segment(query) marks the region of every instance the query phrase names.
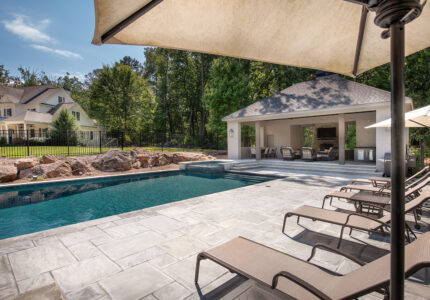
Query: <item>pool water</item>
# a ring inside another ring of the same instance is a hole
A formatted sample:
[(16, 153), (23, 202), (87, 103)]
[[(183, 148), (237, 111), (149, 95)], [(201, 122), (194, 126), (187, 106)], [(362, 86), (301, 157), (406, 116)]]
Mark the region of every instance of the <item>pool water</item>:
[(0, 239), (21, 235), (122, 213), (177, 201), (246, 186), (271, 180), (271, 177), (230, 173), (207, 174), (184, 171), (163, 172), (132, 175), (126, 176), (58, 183), (49, 183), (0, 189)]

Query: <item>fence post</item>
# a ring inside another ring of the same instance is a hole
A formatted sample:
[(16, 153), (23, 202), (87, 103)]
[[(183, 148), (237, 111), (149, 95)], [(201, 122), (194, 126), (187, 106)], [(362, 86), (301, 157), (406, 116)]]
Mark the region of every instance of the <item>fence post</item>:
[(27, 149), (27, 156), (30, 156), (29, 145), (29, 141), (28, 128), (26, 131), (26, 135)]
[(124, 142), (125, 134), (123, 130), (122, 134), (121, 143), (121, 150), (125, 149), (124, 148)]
[(102, 131), (99, 131), (99, 152), (102, 153)]
[(69, 132), (70, 131), (66, 130), (66, 134), (67, 148), (67, 152), (68, 154), (66, 155), (70, 156), (69, 141)]

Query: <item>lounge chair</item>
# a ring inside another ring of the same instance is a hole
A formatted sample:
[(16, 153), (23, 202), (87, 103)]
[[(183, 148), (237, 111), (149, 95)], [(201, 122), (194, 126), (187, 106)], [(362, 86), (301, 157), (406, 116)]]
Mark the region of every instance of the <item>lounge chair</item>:
[(302, 159), (308, 161), (312, 161), (316, 160), (316, 155), (313, 149), (314, 148), (308, 147), (302, 147), (301, 150), (302, 155)]
[[(368, 179), (357, 179), (353, 181), (352, 180), (352, 184), (371, 184), (376, 187), (380, 186), (388, 189), (391, 183), (391, 178), (385, 177), (372, 177)], [(413, 183), (417, 177), (423, 174), (428, 172), (430, 170), (430, 166), (426, 166), (418, 172), (405, 180), (405, 185), (408, 185)]]
[(283, 160), (294, 160), (295, 158), (295, 153), (293, 148), (292, 147), (288, 147), (284, 146), (285, 147), (281, 147), (280, 150), (282, 157)]
[[(326, 200), (330, 199), (330, 205), (332, 205), (333, 198), (344, 199), (353, 202), (357, 213), (363, 213), (363, 209), (367, 209), (367, 213), (377, 214), (378, 216), (382, 216), (382, 212), (384, 208), (390, 204), (390, 195), (385, 193), (381, 194), (377, 193), (370, 193), (361, 191), (357, 192), (334, 191), (324, 197), (322, 205), (323, 209), (326, 201)], [(430, 182), (430, 178), (427, 179), (406, 191), (405, 192), (405, 200), (409, 201), (419, 196), (423, 188)], [(420, 207), (417, 207), (413, 212), (415, 220), (415, 228), (419, 229), (420, 227), (418, 221), (422, 212)]]
[[(380, 234), (389, 234), (384, 229), (390, 228), (391, 214), (388, 212), (383, 216), (377, 219), (354, 212), (348, 213), (331, 210), (328, 210), (311, 206), (303, 205), (291, 212), (287, 212), (284, 217), (282, 232), (284, 232), (287, 218), (293, 216), (297, 216), (297, 223), (299, 223), (301, 217), (312, 219), (314, 221), (316, 220), (342, 226), (338, 244), (338, 248), (340, 247), (343, 235), (344, 229), (350, 227), (350, 234), (353, 229), (357, 229)], [(405, 213), (410, 212), (421, 206), (425, 202), (430, 199), (430, 189), (427, 189), (419, 196), (405, 204)], [(406, 225), (406, 230), (405, 234), (408, 241), (410, 241), (410, 234), (415, 235), (407, 223)]]
[[(372, 292), (378, 292), (388, 296), (390, 277), (390, 253), (367, 264), (341, 251), (322, 244), (316, 244), (313, 248), (309, 260), (305, 261), (282, 252), (242, 237), (237, 237), (230, 241), (198, 255), (196, 263), (195, 282), (198, 283), (200, 264), (201, 259), (208, 259), (226, 268), (231, 272), (236, 273), (253, 280), (265, 287), (275, 289), (296, 299), (354, 299)], [(424, 233), (420, 238), (405, 247), (405, 277), (409, 277), (421, 269), (430, 266), (430, 233)], [(344, 275), (329, 271), (309, 262), (318, 248), (322, 248), (344, 256), (360, 265), (358, 269)]]
[[(369, 186), (370, 185), (359, 185), (349, 184), (349, 185), (341, 187), (340, 191), (357, 191), (370, 192), (375, 194), (388, 195), (388, 197), (391, 193), (391, 190), (389, 188)], [(430, 182), (430, 172), (428, 173), (418, 180), (410, 184), (405, 187), (406, 194), (413, 196), (413, 192), (414, 193), (418, 191), (419, 193), (419, 190)]]

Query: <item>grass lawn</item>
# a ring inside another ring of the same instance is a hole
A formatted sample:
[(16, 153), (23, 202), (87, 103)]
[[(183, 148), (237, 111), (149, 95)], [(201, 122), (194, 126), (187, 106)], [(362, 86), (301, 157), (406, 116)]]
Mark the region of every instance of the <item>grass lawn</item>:
[[(101, 149), (97, 147), (93, 147), (71, 146), (70, 147), (64, 146), (30, 146), (28, 150), (27, 147), (13, 146), (0, 146), (0, 155), (13, 158), (16, 157), (25, 157), (29, 155), (33, 155), (39, 157), (48, 154), (59, 156), (65, 156), (69, 155), (73, 156), (84, 155), (99, 154)], [(141, 147), (151, 151), (162, 151), (185, 152), (201, 152), (212, 151), (214, 150), (202, 149), (178, 148), (145, 147)], [(102, 148), (102, 152), (105, 152), (111, 149), (121, 149), (119, 148)], [(124, 151), (129, 151), (136, 147), (124, 147)]]

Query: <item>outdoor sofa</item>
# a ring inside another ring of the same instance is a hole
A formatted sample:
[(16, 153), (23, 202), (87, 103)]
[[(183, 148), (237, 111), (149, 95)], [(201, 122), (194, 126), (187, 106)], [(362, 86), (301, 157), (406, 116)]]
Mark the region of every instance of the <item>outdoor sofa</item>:
[[(297, 223), (299, 223), (301, 217), (307, 218), (341, 226), (341, 230), (339, 240), (337, 247), (339, 248), (342, 242), (343, 234), (345, 228), (350, 228), (350, 234), (354, 228), (355, 229), (387, 235), (389, 232), (385, 230), (390, 228), (391, 214), (388, 212), (383, 216), (377, 219), (354, 212), (343, 212), (331, 210), (305, 205), (303, 205), (293, 211), (286, 213), (284, 217), (282, 232), (285, 232), (286, 218), (293, 216), (297, 216)], [(421, 195), (410, 201), (405, 204), (405, 213), (413, 211), (417, 208), (422, 206), (426, 201), (430, 199), (430, 189), (424, 189)], [(410, 234), (415, 235), (407, 223), (406, 223), (406, 230), (405, 235), (407, 240), (410, 242)]]
[[(390, 277), (390, 253), (367, 264), (342, 251), (323, 244), (316, 244), (312, 249), (310, 257), (305, 261), (277, 250), (242, 237), (238, 237), (210, 250), (198, 254), (196, 263), (195, 278), (195, 283), (198, 284), (200, 261), (204, 259), (208, 259), (224, 267), (233, 272), (255, 281), (264, 287), (274, 289), (297, 299), (356, 299), (361, 296), (374, 292), (378, 292), (388, 297)], [(424, 234), (416, 240), (405, 247), (405, 277), (409, 277), (421, 269), (430, 266), (430, 232)], [(330, 271), (309, 262), (313, 257), (318, 248), (329, 250), (345, 257), (360, 265), (360, 267), (345, 275)]]

